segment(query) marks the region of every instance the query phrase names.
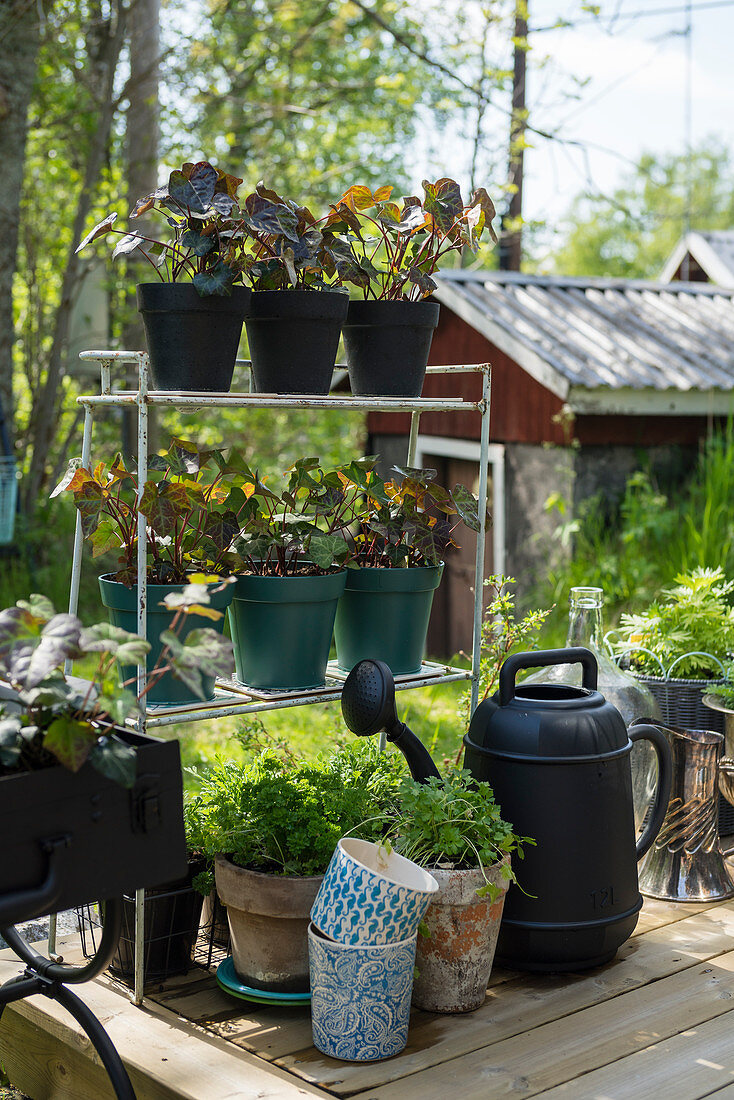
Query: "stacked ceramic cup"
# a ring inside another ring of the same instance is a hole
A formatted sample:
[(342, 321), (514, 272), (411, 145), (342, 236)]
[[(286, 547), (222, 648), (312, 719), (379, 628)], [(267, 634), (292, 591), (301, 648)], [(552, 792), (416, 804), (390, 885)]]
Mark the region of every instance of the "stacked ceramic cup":
[(325, 1054), (347, 1061), (370, 1061), (389, 1057), (402, 1051), (407, 1041), (418, 926), (439, 884), (430, 874), (406, 858), (366, 841), (346, 837), (338, 843), (313, 906), (309, 936), (313, 1035), (314, 1045)]

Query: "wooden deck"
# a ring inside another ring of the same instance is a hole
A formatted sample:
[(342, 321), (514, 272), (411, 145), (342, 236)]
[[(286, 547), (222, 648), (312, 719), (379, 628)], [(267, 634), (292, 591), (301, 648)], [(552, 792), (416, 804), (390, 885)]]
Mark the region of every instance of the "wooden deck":
[[(212, 975), (200, 969), (166, 984), (136, 1010), (113, 980), (103, 978), (83, 988), (83, 997), (101, 1019), (128, 1066), (139, 1100), (286, 1100), (308, 1097), (357, 1097), (361, 1100), (485, 1100), (507, 1096), (592, 1100), (734, 1098), (734, 901), (711, 906), (677, 905), (646, 900), (637, 931), (609, 966), (580, 974), (550, 976), (524, 975), (496, 970), (484, 1006), (472, 1014), (450, 1017), (414, 1012), (407, 1050), (389, 1061), (365, 1064), (341, 1063), (323, 1056), (312, 1047), (309, 1012), (248, 1006), (219, 990)], [(12, 1082), (35, 1100), (105, 1100), (112, 1092), (86, 1038), (59, 1006), (41, 997), (7, 1008), (0, 1024), (0, 1058)], [(0, 955), (0, 981), (18, 972), (19, 963), (6, 952)]]

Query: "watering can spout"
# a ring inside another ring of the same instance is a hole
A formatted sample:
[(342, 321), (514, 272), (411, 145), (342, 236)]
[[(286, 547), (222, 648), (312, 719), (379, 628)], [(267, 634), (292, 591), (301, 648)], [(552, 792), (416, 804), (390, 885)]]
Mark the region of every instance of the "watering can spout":
[(394, 679), (390, 668), (386, 663), (375, 659), (364, 659), (356, 664), (350, 672), (344, 684), (341, 703), (344, 720), (350, 731), (360, 736), (369, 736), (385, 730), (388, 740), (403, 752), (412, 776), (417, 782), (424, 782), (431, 777), (441, 778), (439, 773), (424, 745), (398, 717), (396, 708)]

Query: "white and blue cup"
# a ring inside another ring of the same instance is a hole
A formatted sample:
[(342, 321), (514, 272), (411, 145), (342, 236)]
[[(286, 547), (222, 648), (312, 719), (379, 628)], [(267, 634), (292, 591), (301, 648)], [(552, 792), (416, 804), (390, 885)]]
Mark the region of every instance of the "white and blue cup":
[(352, 945), (377, 945), (407, 941), (416, 935), (422, 917), (438, 887), (436, 880), (426, 871), (408, 859), (368, 841), (343, 837), (337, 845), (311, 910), (311, 921), (318, 930), (338, 943)]
[(312, 924), (309, 928), (309, 948), (313, 1042), (317, 1049), (331, 1057), (347, 1061), (363, 1062), (389, 1058), (403, 1050), (407, 1042), (414, 971), (417, 935), (399, 942), (376, 945), (348, 945), (327, 939)]

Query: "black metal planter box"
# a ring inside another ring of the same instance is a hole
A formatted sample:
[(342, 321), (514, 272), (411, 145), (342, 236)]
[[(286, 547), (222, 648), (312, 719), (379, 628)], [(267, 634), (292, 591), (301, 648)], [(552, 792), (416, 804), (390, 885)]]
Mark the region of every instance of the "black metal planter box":
[(4, 925), (154, 886), (186, 875), (187, 863), (183, 818), (180, 754), (177, 742), (166, 742), (120, 729), (116, 734), (137, 750), (137, 777), (133, 789), (127, 789), (104, 777), (87, 763), (75, 774), (60, 766), (0, 778), (0, 924)]

